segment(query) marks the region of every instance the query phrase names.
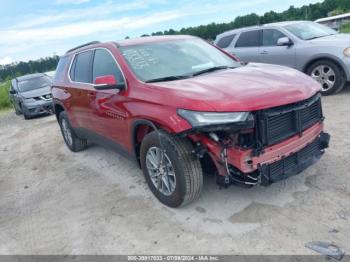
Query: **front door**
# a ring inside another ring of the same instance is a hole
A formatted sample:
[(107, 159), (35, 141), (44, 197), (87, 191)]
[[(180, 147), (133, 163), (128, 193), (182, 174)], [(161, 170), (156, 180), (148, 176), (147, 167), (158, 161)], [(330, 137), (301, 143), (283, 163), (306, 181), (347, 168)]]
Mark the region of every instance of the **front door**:
[(282, 38), (287, 36), (276, 29), (264, 29), (262, 39), (262, 45), (259, 50), (260, 62), (265, 63), (281, 65), (292, 67), (294, 68), (295, 66), (296, 53), (294, 45), (288, 46), (277, 46), (278, 39)]
[[(95, 90), (91, 93), (90, 100), (90, 104), (92, 107), (92, 116), (90, 120), (90, 124), (94, 132), (103, 137), (112, 140), (125, 148), (130, 143), (128, 134), (129, 134), (127, 122), (128, 113), (125, 107), (126, 97), (127, 90), (110, 89), (108, 90)], [(118, 85), (124, 84), (125, 87), (126, 85), (125, 79), (117, 62), (112, 53), (106, 49), (101, 48), (95, 50), (92, 69), (92, 78), (94, 81), (97, 77), (109, 75), (114, 75)]]

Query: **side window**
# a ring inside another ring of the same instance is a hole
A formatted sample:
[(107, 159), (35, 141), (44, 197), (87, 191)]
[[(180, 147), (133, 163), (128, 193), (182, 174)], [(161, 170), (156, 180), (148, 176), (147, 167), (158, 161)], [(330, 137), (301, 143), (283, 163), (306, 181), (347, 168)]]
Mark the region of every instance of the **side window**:
[(111, 54), (106, 50), (104, 49), (96, 49), (95, 52), (93, 64), (93, 81), (96, 77), (100, 76), (109, 75), (114, 75), (118, 83), (124, 83), (124, 79), (122, 74), (119, 68)]
[(255, 47), (260, 46), (260, 31), (262, 30), (252, 30), (254, 31), (243, 32), (241, 33), (239, 38), (236, 43), (236, 47)]
[(227, 48), (231, 43), (235, 36), (235, 34), (231, 35), (230, 35), (222, 37), (217, 43), (216, 45), (221, 48)]
[(274, 29), (267, 29), (263, 30), (263, 46), (277, 46), (278, 39), (286, 36), (278, 30)]
[(93, 51), (85, 51), (87, 52), (78, 53), (80, 54), (76, 55), (75, 60), (71, 69), (70, 75), (72, 80), (78, 82), (89, 83), (93, 82), (91, 80), (91, 63)]
[(57, 81), (63, 81), (64, 75), (64, 70), (68, 60), (68, 56), (64, 56), (66, 57), (61, 57), (59, 61), (56, 69), (55, 74), (54, 80)]

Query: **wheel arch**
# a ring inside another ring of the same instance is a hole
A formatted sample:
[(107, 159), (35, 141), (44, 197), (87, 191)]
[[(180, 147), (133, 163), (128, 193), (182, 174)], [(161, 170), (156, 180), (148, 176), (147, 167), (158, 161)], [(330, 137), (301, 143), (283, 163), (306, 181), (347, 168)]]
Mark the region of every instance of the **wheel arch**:
[(159, 129), (168, 132), (170, 132), (170, 130), (162, 125), (158, 122), (153, 120), (145, 119), (135, 119), (133, 122), (131, 130), (131, 143), (133, 150), (133, 156), (134, 154), (136, 160), (139, 164), (140, 166), (140, 148), (143, 138), (149, 133), (153, 131), (155, 131)]
[(64, 107), (61, 103), (55, 102), (53, 105), (54, 114), (55, 114), (57, 121), (59, 121), (59, 116), (61, 112), (66, 111)]
[(346, 69), (345, 71), (345, 66), (343, 62), (341, 60), (334, 56), (327, 54), (322, 54), (324, 55), (319, 55), (311, 58), (303, 67), (303, 70), (301, 70), (305, 73), (307, 73), (307, 71), (310, 67), (313, 64), (318, 61), (323, 60), (327, 60), (336, 64), (342, 72), (346, 78), (347, 79), (349, 79), (350, 78), (349, 71), (348, 73)]

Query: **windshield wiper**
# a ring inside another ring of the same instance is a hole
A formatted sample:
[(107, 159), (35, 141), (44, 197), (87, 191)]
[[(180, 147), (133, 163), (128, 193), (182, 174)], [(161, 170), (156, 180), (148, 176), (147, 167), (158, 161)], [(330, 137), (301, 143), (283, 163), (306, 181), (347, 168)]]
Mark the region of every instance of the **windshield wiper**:
[(197, 76), (202, 74), (211, 72), (224, 69), (234, 68), (235, 67), (223, 66), (218, 66), (209, 68), (193, 73), (192, 76)]
[(170, 76), (153, 79), (151, 79), (144, 82), (147, 83), (158, 82), (165, 81), (171, 81), (184, 79), (192, 77), (206, 73), (224, 69), (231, 69), (236, 67), (224, 66), (215, 66), (217, 67), (213, 67), (202, 70), (189, 75)]
[(159, 78), (151, 79), (144, 82), (147, 83), (158, 82), (167, 81), (171, 81), (183, 79), (189, 78), (191, 76), (185, 75), (180, 75), (178, 76), (168, 76)]

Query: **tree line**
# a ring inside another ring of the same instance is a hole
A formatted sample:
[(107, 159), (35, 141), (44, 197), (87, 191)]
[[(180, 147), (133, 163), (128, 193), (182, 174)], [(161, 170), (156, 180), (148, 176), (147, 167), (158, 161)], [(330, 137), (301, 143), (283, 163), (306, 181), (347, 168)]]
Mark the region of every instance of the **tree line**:
[[(261, 16), (254, 13), (236, 17), (233, 21), (226, 23), (210, 23), (212, 24), (183, 28), (179, 30), (175, 30), (171, 29), (163, 31), (155, 32), (151, 33), (152, 36), (159, 35), (164, 35), (187, 34), (197, 36), (210, 41), (215, 39), (216, 35), (220, 34), (226, 31), (243, 27), (283, 21), (298, 20), (309, 20), (313, 21), (325, 17), (344, 13), (350, 10), (350, 0), (325, 0), (322, 2), (313, 4), (305, 5), (299, 8), (291, 6), (286, 10), (282, 12), (278, 12), (270, 11)], [(147, 33), (141, 36), (149, 36)]]
[[(314, 20), (332, 15), (344, 13), (350, 10), (350, 0), (324, 0), (324, 2), (306, 5), (299, 8), (291, 6), (286, 10), (282, 12), (278, 12), (270, 11), (261, 16), (254, 13), (236, 17), (233, 21), (226, 23), (214, 23), (192, 27), (183, 28), (179, 30), (170, 29), (168, 30), (151, 33), (152, 36), (159, 35), (166, 35), (185, 34), (197, 36), (207, 40), (214, 40), (217, 35), (225, 31), (242, 27), (291, 20)], [(0, 81), (18, 76), (33, 73), (55, 70), (58, 60), (58, 56), (48, 57), (33, 61), (25, 62), (13, 63), (9, 65), (0, 66)], [(149, 36), (147, 33), (141, 36)]]
[(33, 73), (40, 73), (55, 70), (58, 62), (59, 58), (58, 56), (51, 56), (53, 57), (40, 58), (42, 59), (35, 60), (31, 60), (27, 62), (12, 63), (12, 64), (2, 66), (1, 64), (0, 66), (0, 81), (11, 79), (20, 76)]

